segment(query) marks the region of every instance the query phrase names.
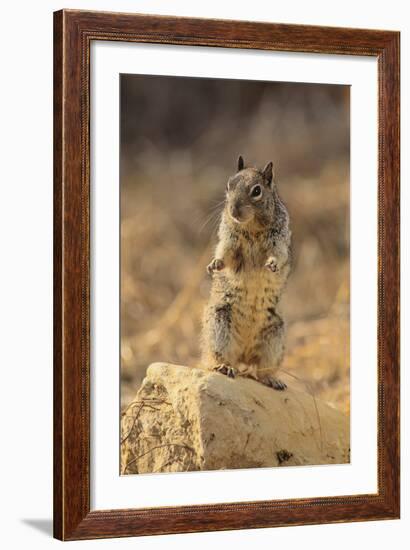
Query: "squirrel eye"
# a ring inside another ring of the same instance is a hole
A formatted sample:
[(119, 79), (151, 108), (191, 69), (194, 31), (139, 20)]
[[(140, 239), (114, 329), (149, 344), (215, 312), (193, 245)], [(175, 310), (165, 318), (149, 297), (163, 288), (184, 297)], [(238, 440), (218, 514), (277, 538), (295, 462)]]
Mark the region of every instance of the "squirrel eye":
[(250, 192), (251, 197), (259, 197), (261, 194), (262, 190), (260, 185), (255, 185), (251, 190), (251, 194)]

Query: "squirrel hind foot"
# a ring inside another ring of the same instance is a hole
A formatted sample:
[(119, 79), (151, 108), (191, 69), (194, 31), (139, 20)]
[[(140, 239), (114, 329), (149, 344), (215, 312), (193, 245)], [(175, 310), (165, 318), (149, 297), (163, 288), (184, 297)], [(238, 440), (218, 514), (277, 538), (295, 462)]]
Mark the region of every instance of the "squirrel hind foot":
[(273, 377), (268, 377), (261, 380), (263, 384), (275, 390), (279, 391), (283, 391), (287, 389), (287, 384), (278, 379)]
[(228, 364), (224, 363), (220, 364), (213, 368), (214, 371), (227, 376), (230, 378), (235, 378), (238, 371), (233, 367)]

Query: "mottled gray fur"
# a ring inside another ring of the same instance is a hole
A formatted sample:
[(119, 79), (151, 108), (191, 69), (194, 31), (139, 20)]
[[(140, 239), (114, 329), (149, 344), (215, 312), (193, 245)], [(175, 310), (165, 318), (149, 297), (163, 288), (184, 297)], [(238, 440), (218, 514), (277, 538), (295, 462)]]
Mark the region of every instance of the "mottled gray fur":
[(239, 157), (237, 173), (228, 180), (225, 204), (218, 231), (218, 242), (213, 259), (208, 266), (208, 271), (212, 276), (211, 296), (204, 312), (202, 338), (202, 363), (205, 368), (213, 369), (232, 377), (238, 374), (252, 377), (276, 389), (283, 389), (287, 387), (275, 377), (284, 356), (284, 323), (278, 311), (278, 304), (290, 271), (291, 256), (290, 252), (291, 236), (288, 213), (278, 193), (272, 170), (272, 163), (268, 163), (263, 170), (244, 166), (242, 157)]

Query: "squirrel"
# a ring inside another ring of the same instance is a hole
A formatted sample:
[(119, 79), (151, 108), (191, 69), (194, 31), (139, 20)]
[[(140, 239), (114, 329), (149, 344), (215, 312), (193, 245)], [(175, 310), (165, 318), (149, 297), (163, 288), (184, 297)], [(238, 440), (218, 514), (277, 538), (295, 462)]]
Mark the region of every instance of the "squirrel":
[(240, 155), (236, 174), (229, 178), (226, 188), (226, 196), (218, 232), (218, 241), (213, 258), (206, 270), (213, 277), (209, 301), (205, 308), (202, 330), (202, 366), (233, 378), (237, 375), (253, 378), (276, 390), (285, 390), (287, 385), (276, 377), (284, 356), (284, 343), (285, 333), (284, 322), (278, 311), (278, 304), (290, 272), (291, 262), (291, 234), (287, 209), (279, 196), (271, 161), (262, 170), (252, 167), (246, 167)]

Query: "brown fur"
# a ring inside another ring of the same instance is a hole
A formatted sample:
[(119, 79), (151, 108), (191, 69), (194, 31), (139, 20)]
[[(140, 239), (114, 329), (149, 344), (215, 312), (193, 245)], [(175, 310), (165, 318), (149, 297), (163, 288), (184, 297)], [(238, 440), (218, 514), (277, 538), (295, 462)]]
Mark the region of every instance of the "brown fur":
[[(213, 278), (210, 298), (204, 313), (202, 336), (202, 363), (205, 368), (216, 369), (231, 377), (237, 373), (253, 377), (277, 389), (285, 389), (275, 377), (284, 356), (284, 323), (278, 311), (278, 303), (290, 271), (290, 245), (291, 235), (287, 210), (279, 197), (273, 177), (271, 162), (263, 170), (244, 168), (241, 156), (238, 165), (239, 170), (228, 182), (225, 204), (218, 232), (219, 239), (215, 252), (215, 257), (207, 267)], [(261, 188), (255, 191), (254, 186)], [(258, 193), (256, 197), (251, 192)]]

